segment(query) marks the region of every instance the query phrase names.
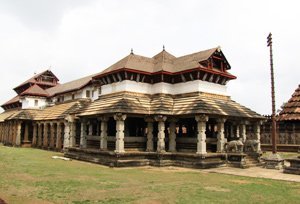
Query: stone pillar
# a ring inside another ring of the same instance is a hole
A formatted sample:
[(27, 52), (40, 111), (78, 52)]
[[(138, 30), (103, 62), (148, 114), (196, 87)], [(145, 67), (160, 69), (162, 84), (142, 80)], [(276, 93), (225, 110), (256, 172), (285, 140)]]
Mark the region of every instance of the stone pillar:
[(240, 137), (240, 131), (239, 124), (237, 122), (236, 129), (236, 138), (239, 139)]
[(165, 122), (167, 118), (168, 117), (161, 115), (157, 115), (159, 116), (155, 116), (155, 119), (158, 123), (158, 133), (157, 148), (157, 152), (162, 153), (166, 152), (165, 151)]
[(64, 132), (64, 138), (63, 136), (64, 140), (63, 140), (64, 142), (63, 147), (64, 149), (68, 147), (69, 147), (70, 143), (70, 123), (65, 121), (64, 124), (65, 125)]
[(101, 126), (100, 139), (100, 150), (107, 150), (107, 123), (109, 118), (104, 116), (100, 118), (101, 122)]
[(21, 125), (22, 123), (21, 122), (17, 122), (16, 125), (15, 140), (15, 144), (16, 146), (20, 146), (21, 144)]
[(195, 116), (195, 118), (197, 122), (197, 128), (198, 132), (197, 139), (197, 154), (206, 154), (206, 136), (205, 132), (206, 128), (206, 123), (208, 120), (208, 116), (204, 115), (197, 115), (199, 116)]
[(49, 146), (52, 150), (53, 149), (55, 144), (54, 143), (54, 136), (55, 138), (54, 133), (54, 124), (52, 121), (50, 124), (50, 142)]
[(42, 136), (43, 132), (43, 129), (42, 128), (43, 124), (41, 123), (39, 123), (38, 126), (38, 147), (42, 147), (43, 141), (42, 142), (43, 134)]
[(126, 119), (126, 115), (124, 114), (118, 113), (114, 115), (114, 119), (116, 120), (116, 147), (115, 152), (118, 153), (123, 153), (125, 152), (124, 147), (124, 120)]
[(174, 118), (173, 117), (170, 121), (169, 125), (169, 129), (170, 133), (169, 134), (169, 151), (172, 152), (176, 152), (176, 123), (178, 120)]
[(44, 123), (44, 127), (43, 138), (43, 147), (46, 148), (48, 147), (48, 142), (49, 144), (48, 137), (48, 123)]
[(76, 124), (75, 120), (69, 123), (70, 125), (70, 134), (69, 139), (70, 137), (69, 142), (69, 147), (75, 147), (76, 143), (75, 136), (76, 138)]
[(225, 132), (224, 128), (224, 124), (226, 121), (226, 119), (224, 118), (218, 118), (217, 121), (217, 132), (218, 130), (217, 139), (218, 139), (217, 142), (217, 152), (224, 152), (225, 139), (225, 135), (224, 132)]
[(10, 133), (10, 137), (9, 141), (12, 146), (14, 144), (15, 136), (15, 122), (11, 122), (11, 128), (9, 129), (11, 129)]
[(257, 152), (261, 152), (261, 148), (260, 135), (260, 127), (262, 123), (261, 121), (257, 122), (256, 122), (254, 126), (254, 131), (255, 141), (256, 139), (258, 143), (257, 146)]
[(86, 135), (87, 133), (87, 124), (86, 119), (82, 119), (81, 122), (81, 127), (80, 142), (80, 148), (86, 148), (87, 146), (87, 139)]
[(242, 141), (244, 144), (247, 139), (246, 136), (247, 138), (246, 129), (246, 122), (242, 122), (239, 127), (240, 131), (240, 135), (242, 139)]
[(93, 124), (90, 120), (89, 125), (89, 135), (92, 136), (93, 134)]
[(34, 148), (37, 144), (37, 124), (35, 123), (33, 123), (33, 131), (32, 146), (34, 146)]
[(29, 141), (29, 137), (28, 139), (29, 135), (29, 128), (28, 123), (25, 122), (24, 138), (23, 141), (24, 143), (28, 143)]
[(62, 130), (61, 123), (58, 122), (57, 125), (57, 129), (56, 133), (57, 131), (56, 148), (57, 150), (61, 150), (62, 144)]
[(144, 120), (147, 122), (147, 144), (146, 151), (148, 152), (152, 152), (154, 151), (153, 142), (153, 122), (154, 122), (153, 118), (149, 118), (149, 117)]

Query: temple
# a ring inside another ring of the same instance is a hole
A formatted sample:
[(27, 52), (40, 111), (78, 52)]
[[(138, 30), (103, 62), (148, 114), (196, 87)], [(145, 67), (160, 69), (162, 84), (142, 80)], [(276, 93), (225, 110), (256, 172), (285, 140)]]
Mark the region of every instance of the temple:
[(151, 165), (162, 166), (171, 165), (203, 168), (214, 167), (226, 164), (246, 165), (247, 161), (258, 160), (261, 151), (260, 142), (260, 128), (264, 117), (232, 100), (226, 90), (226, 83), (237, 78), (230, 73), (231, 67), (220, 48), (216, 47), (211, 49), (179, 57), (175, 57), (164, 49), (153, 57), (140, 56), (132, 52), (130, 54), (99, 73), (62, 84), (58, 83), (58, 79), (49, 69), (36, 75), (15, 88), (18, 95), (1, 106), (5, 110), (0, 116), (0, 141), (6, 145), (28, 146), (52, 150), (64, 151), (67, 157), (113, 166), (128, 166)]

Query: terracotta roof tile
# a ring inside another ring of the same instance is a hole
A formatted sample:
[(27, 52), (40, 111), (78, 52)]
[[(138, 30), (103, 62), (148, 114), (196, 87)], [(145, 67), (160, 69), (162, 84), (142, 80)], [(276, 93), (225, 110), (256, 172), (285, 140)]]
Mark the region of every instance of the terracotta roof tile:
[(19, 102), (20, 98), (18, 95), (14, 97), (13, 98), (6, 102), (2, 105), (0, 106), (3, 106), (18, 102)]
[(280, 112), (278, 117), (277, 119), (281, 121), (292, 120), (300, 120), (300, 85), (298, 85), (298, 87), (295, 91), (292, 96), (289, 100), (284, 106), (282, 111)]
[(20, 94), (20, 96), (24, 96), (28, 95), (33, 96), (42, 96), (47, 97), (49, 94), (43, 89), (42, 89), (39, 85), (35, 84)]
[(95, 76), (95, 74), (93, 75), (88, 76), (75, 80), (62, 84), (60, 84), (58, 85), (45, 90), (48, 92), (49, 96), (53, 96), (60, 93), (66, 93), (64, 92), (74, 91), (79, 89), (85, 86), (91, 81), (93, 76)]
[(199, 62), (206, 60), (215, 52), (220, 48), (216, 47), (211, 49), (191, 54), (176, 58), (176, 57), (164, 50), (151, 58), (138, 55), (134, 54), (130, 54), (98, 74), (100, 75), (112, 72), (124, 68), (132, 69), (145, 72), (153, 73), (161, 71), (171, 72), (172, 73), (190, 69), (197, 68), (200, 66)]

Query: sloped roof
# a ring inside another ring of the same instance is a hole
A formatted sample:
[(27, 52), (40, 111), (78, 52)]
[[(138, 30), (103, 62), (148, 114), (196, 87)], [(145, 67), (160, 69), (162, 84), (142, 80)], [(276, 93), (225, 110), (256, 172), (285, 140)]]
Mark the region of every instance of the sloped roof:
[(41, 110), (37, 109), (25, 109), (17, 111), (15, 113), (6, 118), (6, 120), (33, 120), (40, 111), (41, 113)]
[(81, 99), (79, 100), (64, 103), (62, 104), (58, 104), (53, 106), (47, 107), (39, 112), (38, 113), (34, 118), (34, 120), (52, 120), (63, 119), (69, 115), (70, 114), (80, 113), (80, 110), (84, 108), (89, 102), (90, 101), (86, 100)]
[(166, 94), (158, 94), (152, 95), (142, 94), (138, 94), (130, 92), (121, 92), (119, 93), (102, 96), (96, 101), (87, 106), (78, 116), (84, 116), (100, 114), (121, 112), (124, 113), (147, 114), (181, 115), (205, 114), (237, 117), (259, 119), (263, 118), (261, 115), (245, 107), (225, 96), (216, 96), (212, 94), (202, 93), (181, 94), (173, 96)]
[(47, 97), (49, 94), (43, 89), (39, 86), (39, 85), (35, 84), (34, 85), (27, 89), (19, 95), (22, 96), (28, 95), (33, 96), (42, 96)]
[(44, 84), (48, 84), (52, 85), (54, 83), (48, 82), (37, 82), (36, 79), (37, 78), (42, 75), (46, 73), (46, 72), (50, 72), (57, 80), (58, 82), (58, 78), (49, 70), (46, 70), (42, 72), (34, 75), (34, 76), (27, 80), (22, 83), (16, 87), (15, 86), (14, 90), (28, 83), (35, 83)]
[(297, 120), (299, 121), (300, 119), (300, 85), (298, 85), (298, 87), (295, 91), (292, 96), (289, 100), (284, 106), (282, 111), (279, 113), (278, 120), (282, 121)]
[(21, 97), (17, 95), (17, 96), (14, 97), (8, 101), (1, 105), (2, 106), (8, 105), (14, 103), (19, 102), (20, 98)]
[(57, 86), (46, 89), (47, 93), (48, 91), (49, 96), (53, 96), (60, 93), (66, 93), (64, 92), (74, 91), (80, 89), (85, 86), (91, 81), (93, 76), (95, 76), (95, 73), (94, 75), (90, 75), (79, 79), (75, 80), (62, 84), (57, 85)]
[(4, 120), (5, 120), (11, 116), (18, 112), (18, 110), (7, 110), (9, 111), (2, 112), (0, 115), (0, 122), (4, 122)]
[(196, 68), (200, 66), (199, 62), (207, 60), (213, 53), (221, 49), (218, 47), (210, 49), (191, 54), (176, 58), (176, 57), (164, 50), (151, 58), (138, 55), (132, 53), (127, 56), (109, 67), (100, 73), (98, 74), (101, 75), (119, 70), (124, 68), (131, 69), (144, 72), (153, 73), (161, 71), (164, 71), (172, 73), (178, 72), (190, 69)]

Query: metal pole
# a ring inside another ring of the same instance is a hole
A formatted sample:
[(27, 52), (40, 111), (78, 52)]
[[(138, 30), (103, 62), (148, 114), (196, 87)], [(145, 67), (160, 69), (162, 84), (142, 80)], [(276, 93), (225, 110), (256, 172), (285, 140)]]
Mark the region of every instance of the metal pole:
[(272, 44), (272, 34), (270, 33), (267, 38), (267, 46), (270, 47), (270, 60), (271, 78), (271, 88), (272, 106), (272, 153), (275, 154), (277, 153), (276, 138), (276, 122), (275, 118), (276, 114), (275, 105), (275, 93), (274, 76), (273, 61)]

